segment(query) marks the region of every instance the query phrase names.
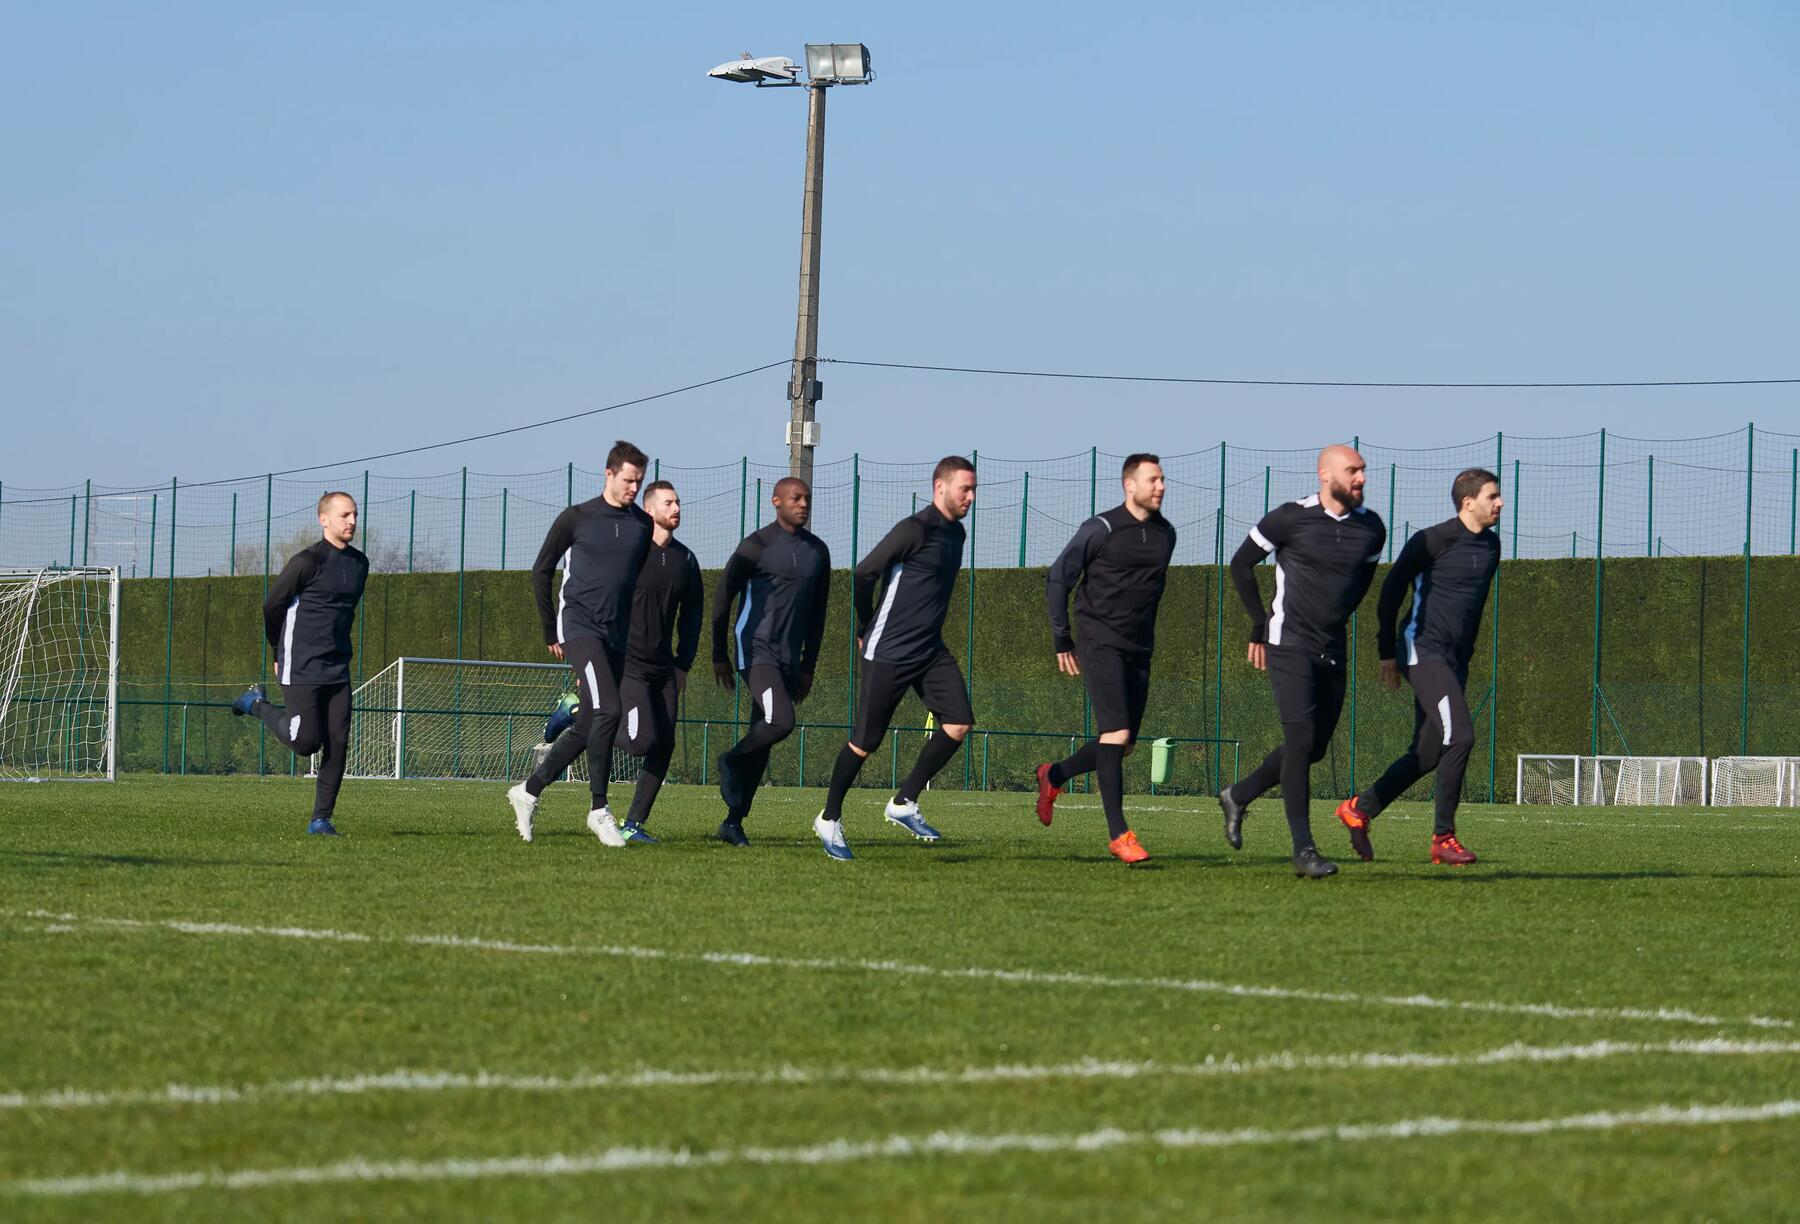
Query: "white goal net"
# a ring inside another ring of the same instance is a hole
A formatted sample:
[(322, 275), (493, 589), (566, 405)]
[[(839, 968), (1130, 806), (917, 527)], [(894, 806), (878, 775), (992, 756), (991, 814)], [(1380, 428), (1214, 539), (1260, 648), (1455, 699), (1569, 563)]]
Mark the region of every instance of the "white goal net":
[(28, 570), (0, 570), (0, 780), (112, 779), (116, 769), (118, 570), (94, 568), (52, 568)]
[(1517, 759), (1516, 802), (1522, 804), (1628, 805), (1633, 806), (1701, 806), (1706, 803), (1707, 760), (1698, 756), (1593, 756), (1546, 754), (1520, 754)]
[(1712, 804), (1720, 806), (1800, 807), (1800, 757), (1735, 756), (1716, 758), (1712, 763)]
[[(574, 674), (565, 664), (459, 660), (401, 657), (358, 687), (353, 694), (347, 775), (355, 778), (393, 778), (518, 780), (530, 773), (549, 718), (566, 692), (574, 691)], [(638, 762), (616, 749), (612, 753), (612, 781), (635, 779)], [(587, 781), (585, 753), (569, 768), (568, 778)]]

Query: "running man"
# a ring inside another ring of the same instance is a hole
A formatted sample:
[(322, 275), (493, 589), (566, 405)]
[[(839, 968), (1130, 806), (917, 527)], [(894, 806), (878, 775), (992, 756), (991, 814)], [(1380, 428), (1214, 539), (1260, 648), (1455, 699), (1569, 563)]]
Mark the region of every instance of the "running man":
[[(1403, 677), (1416, 693), (1414, 745), (1365, 791), (1340, 803), (1335, 814), (1350, 831), (1351, 846), (1365, 862), (1374, 858), (1368, 823), (1425, 775), (1436, 769), (1435, 823), (1429, 851), (1432, 863), (1456, 866), (1474, 864), (1477, 858), (1456, 839), (1455, 817), (1474, 734), (1465, 694), (1468, 670), (1490, 585), (1500, 561), (1500, 544), (1495, 528), (1504, 506), (1496, 474), (1474, 467), (1457, 475), (1451, 489), (1456, 516), (1413, 534), (1383, 582), (1378, 602), (1378, 642), (1382, 681), (1397, 690)], [(1412, 594), (1411, 612), (1403, 632), (1396, 635), (1396, 618), (1408, 589)]]
[[(656, 844), (644, 828), (674, 752), (678, 704), (698, 648), (705, 596), (700, 567), (695, 554), (673, 536), (681, 521), (681, 501), (672, 484), (659, 480), (645, 487), (641, 500), (654, 525), (651, 544), (635, 587), (621, 695), (623, 712), (618, 745), (629, 754), (642, 759), (629, 813), (620, 831), (627, 843)], [(672, 652), (671, 639), (679, 630), (679, 642)]]
[[(718, 758), (719, 789), (727, 810), (716, 836), (734, 847), (749, 844), (742, 825), (766, 771), (771, 749), (791, 733), (795, 724), (794, 706), (809, 695), (826, 622), (831, 572), (828, 546), (805, 528), (810, 516), (810, 488), (804, 480), (790, 476), (777, 482), (771, 494), (776, 520), (745, 538), (728, 561), (714, 596), (712, 623), (713, 670), (719, 685), (732, 692), (741, 673), (753, 706), (749, 729), (742, 739)], [(727, 649), (727, 640), (736, 642), (735, 670)], [(733, 623), (732, 608), (741, 596), (741, 609)]]
[(271, 586), (263, 606), (265, 628), (286, 707), (270, 704), (263, 684), (254, 685), (230, 707), (234, 716), (254, 715), (297, 756), (308, 757), (323, 749), (317, 775), (315, 805), (308, 834), (338, 836), (332, 818), (346, 765), (351, 711), (350, 664), (353, 654), (351, 633), (369, 570), (369, 559), (353, 545), (359, 510), (348, 492), (327, 492), (316, 506), (323, 539), (293, 555)]
[[(1149, 858), (1123, 814), (1123, 759), (1134, 751), (1147, 700), (1156, 618), (1176, 540), (1175, 530), (1160, 513), (1166, 481), (1157, 455), (1141, 452), (1125, 458), (1122, 474), (1125, 502), (1085, 522), (1049, 569), (1046, 581), (1047, 604), (1057, 664), (1061, 674), (1083, 677), (1099, 734), (1064, 761), (1038, 766), (1037, 816), (1046, 827), (1052, 822), (1054, 801), (1071, 778), (1093, 771), (1097, 774), (1108, 831), (1110, 853), (1129, 865)], [(1075, 619), (1080, 641), (1070, 632), (1069, 603), (1070, 592), (1075, 591)]]
[[(915, 691), (938, 723), (922, 746), (915, 766), (886, 805), (885, 818), (922, 841), (935, 842), (942, 835), (920, 816), (917, 800), (928, 784), (961, 747), (974, 721), (966, 683), (955, 659), (943, 641), (942, 629), (961, 562), (966, 532), (962, 522), (973, 506), (978, 479), (972, 462), (960, 456), (948, 456), (935, 465), (932, 503), (897, 524), (854, 570), (853, 593), (862, 681), (855, 726), (834, 765), (825, 807), (813, 824), (827, 855), (840, 861), (853, 858), (841, 830), (841, 807), (867, 756), (879, 747), (907, 690)], [(877, 584), (884, 584), (879, 612), (874, 604)]]
[[(1252, 624), (1247, 654), (1252, 667), (1268, 671), (1284, 739), (1251, 774), (1219, 792), (1226, 839), (1234, 850), (1242, 847), (1241, 825), (1249, 804), (1279, 783), (1292, 841), (1294, 872), (1304, 879), (1335, 875), (1338, 866), (1318, 853), (1309, 824), (1310, 766), (1325, 757), (1342, 709), (1346, 689), (1347, 621), (1368, 590), (1387, 535), (1381, 519), (1363, 505), (1365, 460), (1354, 448), (1337, 444), (1323, 449), (1318, 460), (1319, 493), (1273, 509), (1255, 526), (1232, 559), (1230, 572)], [(1255, 578), (1255, 566), (1271, 552), (1276, 563), (1273, 604), (1265, 610)]]
[[(507, 791), (520, 838), (533, 841), (533, 820), (540, 796), (585, 750), (592, 798), (586, 824), (603, 845), (617, 849), (627, 844), (606, 804), (611, 750), (622, 715), (620, 688), (630, 630), (634, 589), (651, 543), (653, 522), (635, 503), (647, 456), (633, 444), (620, 439), (607, 454), (602, 495), (566, 509), (555, 518), (532, 569), (534, 593), (549, 653), (574, 669), (580, 702), (575, 723), (561, 734), (527, 779)], [(554, 601), (550, 589), (557, 564), (563, 565), (563, 580)]]

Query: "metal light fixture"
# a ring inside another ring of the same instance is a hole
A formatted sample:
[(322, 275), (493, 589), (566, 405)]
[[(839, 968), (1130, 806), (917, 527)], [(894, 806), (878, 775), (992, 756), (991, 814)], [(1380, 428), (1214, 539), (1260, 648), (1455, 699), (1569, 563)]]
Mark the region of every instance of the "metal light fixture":
[(875, 79), (867, 47), (861, 44), (807, 44), (805, 50), (808, 78), (815, 83), (850, 84), (867, 83)]

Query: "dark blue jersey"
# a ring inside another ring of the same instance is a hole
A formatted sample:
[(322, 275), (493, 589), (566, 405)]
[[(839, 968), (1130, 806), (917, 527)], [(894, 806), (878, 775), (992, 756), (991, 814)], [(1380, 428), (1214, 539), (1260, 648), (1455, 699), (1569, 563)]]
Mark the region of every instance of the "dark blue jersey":
[[(728, 662), (727, 641), (735, 643), (738, 670), (766, 664), (787, 673), (813, 673), (825, 627), (831, 573), (829, 552), (824, 542), (803, 528), (787, 533), (776, 521), (745, 538), (729, 559), (715, 594), (713, 608), (713, 655), (715, 662)], [(741, 595), (741, 607), (734, 622), (730, 611)]]
[(352, 545), (339, 549), (322, 539), (293, 556), (270, 587), (264, 606), (265, 632), (274, 652), (279, 683), (317, 685), (349, 682), (355, 612), (365, 588), (369, 565), (367, 557)]
[[(1475, 645), (1489, 588), (1500, 561), (1500, 542), (1494, 530), (1471, 531), (1455, 516), (1444, 522), (1416, 532), (1406, 544), (1383, 583), (1378, 604), (1378, 656), (1411, 665), (1424, 661), (1437, 661), (1459, 669), (1466, 666)], [(1412, 594), (1412, 608), (1403, 628), (1396, 634), (1396, 617), (1408, 589)]]

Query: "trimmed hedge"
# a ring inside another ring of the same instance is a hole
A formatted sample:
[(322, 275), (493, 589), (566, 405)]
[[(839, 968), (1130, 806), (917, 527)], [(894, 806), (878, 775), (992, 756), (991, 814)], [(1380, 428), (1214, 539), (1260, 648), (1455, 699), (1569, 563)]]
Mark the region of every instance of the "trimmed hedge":
[[(1800, 645), (1800, 558), (1757, 557), (1752, 567), (1748, 730), (1742, 721), (1744, 567), (1741, 558), (1609, 559), (1605, 565), (1600, 751), (1716, 755), (1739, 751), (1800, 753), (1792, 662)], [(260, 576), (126, 581), (121, 602), (121, 699), (189, 702), (189, 768), (253, 769), (259, 760), (254, 729), (198, 705), (223, 704), (263, 672)], [(1060, 754), (1085, 729), (1082, 687), (1054, 672), (1043, 602), (1043, 569), (976, 572), (971, 667), (969, 573), (958, 584), (944, 635), (972, 678), (976, 711), (984, 728), (1037, 733), (1044, 738), (991, 737), (965, 755), (969, 781), (996, 787), (1024, 787), (1037, 760)], [(1516, 752), (1588, 752), (1591, 732), (1595, 565), (1589, 560), (1504, 561), (1497, 585), (1501, 684), (1494, 774), (1496, 798), (1510, 798)], [(1244, 617), (1227, 582), (1221, 638), (1217, 570), (1200, 566), (1174, 569), (1163, 606), (1147, 734), (1199, 739), (1222, 733), (1243, 742), (1239, 770), (1248, 770), (1279, 736), (1265, 681), (1243, 662)], [(371, 575), (359, 632), (358, 677), (372, 675), (399, 655), (456, 657), (458, 590), (462, 592), (462, 658), (546, 661), (525, 571)], [(1314, 784), (1321, 794), (1345, 794), (1354, 779), (1363, 785), (1404, 747), (1412, 733), (1412, 701), (1379, 687), (1372, 593), (1357, 621), (1354, 704), (1347, 707), (1330, 757), (1318, 766)], [(849, 576), (839, 570), (813, 697), (801, 709), (808, 722), (842, 725), (850, 714)], [(1489, 795), (1488, 690), (1495, 605), (1492, 599), (1471, 669), (1470, 705), (1477, 710), (1478, 740), (1465, 787), (1470, 798)], [(128, 704), (122, 718), (122, 755), (133, 768), (162, 768), (164, 710)], [(689, 719), (731, 720), (736, 703), (706, 675), (711, 641), (704, 640), (684, 711)], [(1203, 792), (1234, 776), (1228, 748), (1215, 775), (1212, 750), (1201, 747), (1180, 754), (1174, 789)], [(812, 733), (807, 780), (816, 782), (835, 751), (837, 733)], [(776, 755), (777, 780), (800, 779), (798, 742)], [(163, 666), (172, 585), (175, 625), (172, 666)], [(704, 757), (697, 739), (683, 758), (697, 781)], [(897, 721), (916, 727), (925, 715), (910, 698)], [(893, 767), (883, 752), (866, 773), (884, 782)], [(1129, 763), (1138, 787), (1146, 785), (1148, 752)], [(707, 733), (706, 748), (715, 755), (728, 727)], [(1215, 710), (1216, 676), (1223, 653), (1223, 703)], [(269, 764), (286, 769), (282, 754), (270, 752)]]

